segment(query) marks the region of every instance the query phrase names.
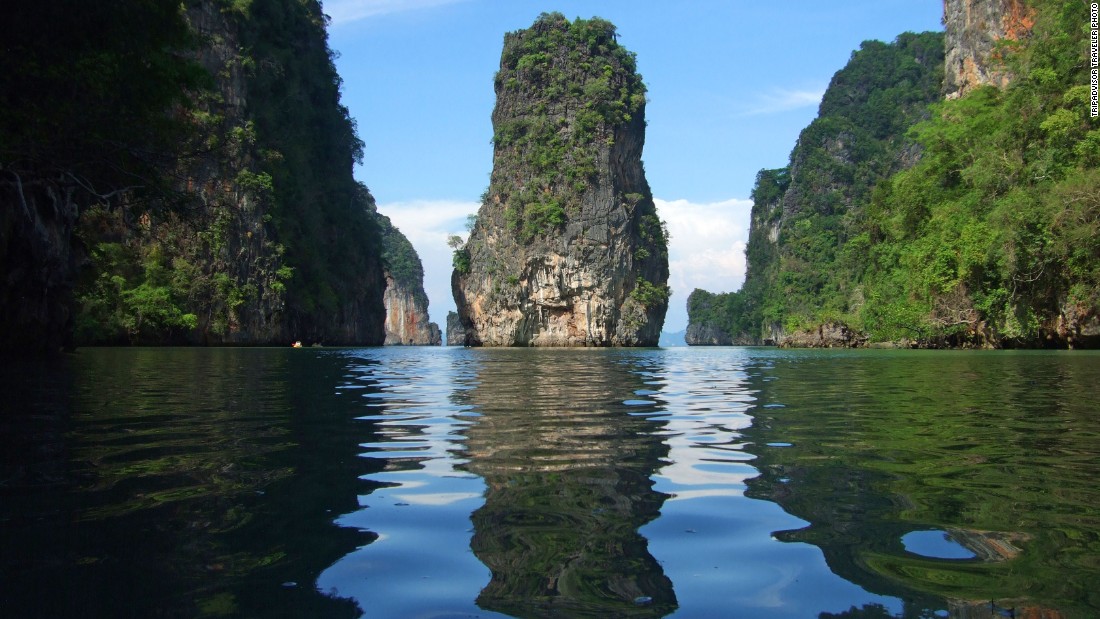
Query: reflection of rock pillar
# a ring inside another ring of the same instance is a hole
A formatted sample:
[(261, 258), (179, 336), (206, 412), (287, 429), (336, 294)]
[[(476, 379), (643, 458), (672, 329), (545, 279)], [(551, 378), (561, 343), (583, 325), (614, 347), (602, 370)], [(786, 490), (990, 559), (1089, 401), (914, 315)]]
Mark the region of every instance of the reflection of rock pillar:
[(492, 570), (492, 579), (477, 599), (481, 608), (522, 616), (597, 614), (620, 617), (665, 615), (677, 607), (671, 583), (648, 550), (647, 542), (637, 529), (657, 517), (665, 496), (652, 490), (651, 476), (668, 449), (652, 432), (655, 426), (644, 418), (630, 415), (620, 403), (643, 385), (610, 355), (517, 352), (484, 367), (477, 388), (470, 393), (470, 401), (483, 416), (468, 430), (469, 470), (483, 477), (488, 487), (484, 506), (474, 513), (473, 552)]

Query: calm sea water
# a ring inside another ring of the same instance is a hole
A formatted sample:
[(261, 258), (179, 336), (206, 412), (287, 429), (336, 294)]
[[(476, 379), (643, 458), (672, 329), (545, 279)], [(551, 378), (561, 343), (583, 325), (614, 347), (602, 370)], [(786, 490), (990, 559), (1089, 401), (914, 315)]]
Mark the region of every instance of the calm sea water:
[(991, 605), (1049, 619), (1100, 617), (1100, 355), (1076, 352), (782, 351), (770, 349), (523, 350), (387, 349), (88, 349), (54, 362), (0, 365), (0, 617), (777, 617), (782, 618), (989, 617)]

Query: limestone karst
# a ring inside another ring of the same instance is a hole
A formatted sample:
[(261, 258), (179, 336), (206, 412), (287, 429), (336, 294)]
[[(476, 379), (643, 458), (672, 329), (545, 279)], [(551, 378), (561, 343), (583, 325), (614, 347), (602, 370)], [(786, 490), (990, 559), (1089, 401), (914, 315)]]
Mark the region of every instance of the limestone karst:
[(617, 44), (615, 26), (601, 18), (569, 20), (555, 13), (541, 15), (530, 28), (507, 34), (495, 83), (497, 99), (493, 114), (494, 152), (492, 176), (467, 243), (457, 250), (452, 286), (467, 344), (493, 346), (656, 346), (668, 304), (667, 236), (658, 217), (641, 161), (645, 127), (645, 87), (636, 69), (634, 55)]

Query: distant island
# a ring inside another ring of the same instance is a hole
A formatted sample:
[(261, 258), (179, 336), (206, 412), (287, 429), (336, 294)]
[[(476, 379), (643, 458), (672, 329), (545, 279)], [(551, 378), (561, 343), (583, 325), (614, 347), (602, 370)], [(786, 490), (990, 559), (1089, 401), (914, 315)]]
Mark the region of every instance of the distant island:
[(674, 332), (662, 331), (659, 342), (659, 346), (664, 347), (677, 347), (686, 346), (686, 329)]

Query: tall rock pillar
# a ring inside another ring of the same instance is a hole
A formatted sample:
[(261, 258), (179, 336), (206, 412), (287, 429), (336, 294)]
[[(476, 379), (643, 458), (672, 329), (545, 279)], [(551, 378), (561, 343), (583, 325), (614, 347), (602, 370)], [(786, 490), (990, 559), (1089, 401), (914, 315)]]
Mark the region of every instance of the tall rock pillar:
[(657, 214), (641, 161), (644, 139), (645, 86), (636, 71), (634, 55), (617, 44), (615, 26), (601, 19), (567, 21), (560, 13), (542, 14), (531, 28), (507, 34), (495, 86), (497, 100), (493, 115), (494, 164), (490, 183), (467, 243), (456, 250), (453, 292), (467, 344), (493, 346), (656, 346), (668, 304), (667, 236)]

